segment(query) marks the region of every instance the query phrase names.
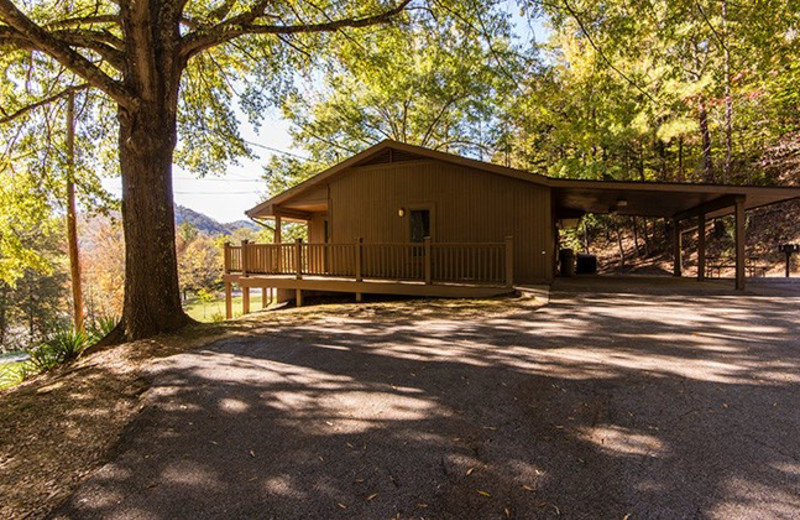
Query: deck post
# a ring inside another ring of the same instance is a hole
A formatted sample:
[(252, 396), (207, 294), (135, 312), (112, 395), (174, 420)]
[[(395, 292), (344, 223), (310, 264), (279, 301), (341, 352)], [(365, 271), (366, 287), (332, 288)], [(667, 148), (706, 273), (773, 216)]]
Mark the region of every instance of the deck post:
[(226, 312), (226, 319), (232, 319), (232, 286), (231, 282), (225, 282), (225, 290)]
[(245, 315), (250, 313), (250, 288), (247, 286), (241, 285), (242, 293), (242, 308)]
[(360, 283), (363, 279), (362, 271), (363, 253), (363, 238), (360, 237), (355, 239), (355, 281)]
[(745, 216), (744, 197), (740, 197), (736, 199), (735, 208), (735, 238), (736, 260), (736, 278), (735, 289), (742, 291), (745, 289)]
[(513, 236), (505, 236), (505, 285), (509, 288), (513, 287), (513, 271), (514, 263), (513, 240)]
[(303, 276), (302, 273), (302, 249), (303, 239), (298, 237), (295, 244), (295, 261), (296, 275), (296, 279), (301, 280)]
[[(355, 238), (354, 252), (355, 256), (355, 281), (360, 283), (363, 279), (362, 269), (363, 255), (363, 237)], [(356, 302), (360, 303), (362, 300), (362, 292), (356, 292), (355, 295)]]
[(432, 252), (431, 237), (427, 236), (423, 238), (424, 250), (424, 280), (426, 285), (432, 285)]
[(248, 257), (247, 250), (249, 240), (245, 239), (241, 241), (241, 251), (242, 277), (246, 277), (248, 273)]
[(230, 249), (231, 243), (226, 241), (224, 244), (224, 263), (223, 270), (224, 274), (230, 274), (230, 268), (231, 254)]
[(698, 217), (698, 248), (697, 252), (698, 256), (698, 270), (697, 277), (698, 281), (704, 281), (706, 274), (706, 221), (705, 214), (701, 213)]
[(301, 289), (296, 289), (296, 306), (300, 308), (303, 304), (303, 300), (302, 291)]
[(268, 305), (268, 291), (267, 287), (262, 287), (262, 299), (261, 308), (263, 309), (267, 307)]
[(682, 273), (682, 240), (680, 228), (680, 220), (673, 218), (672, 221), (673, 257), (673, 276), (677, 277), (681, 277)]

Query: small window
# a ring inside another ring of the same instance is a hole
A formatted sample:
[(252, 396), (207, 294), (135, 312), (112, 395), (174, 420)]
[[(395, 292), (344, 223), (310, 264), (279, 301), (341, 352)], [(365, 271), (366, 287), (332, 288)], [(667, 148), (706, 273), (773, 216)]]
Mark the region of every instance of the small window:
[(416, 243), (422, 243), (425, 237), (430, 236), (430, 210), (410, 210), (411, 242)]

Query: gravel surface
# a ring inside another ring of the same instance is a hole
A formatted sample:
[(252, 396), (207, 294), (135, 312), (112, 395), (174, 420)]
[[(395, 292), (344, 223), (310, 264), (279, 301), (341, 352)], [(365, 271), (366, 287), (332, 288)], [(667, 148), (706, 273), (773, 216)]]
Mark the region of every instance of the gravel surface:
[(161, 360), (153, 370), (154, 385), (145, 396), (146, 407), (127, 429), (111, 461), (92, 476), (56, 513), (56, 517), (142, 519), (213, 518), (461, 518), (796, 518), (800, 512), (800, 342), (797, 337), (800, 293), (740, 296), (718, 286), (675, 294), (661, 288), (643, 296), (643, 281), (633, 295), (624, 284), (587, 293), (579, 283), (559, 285), (546, 308), (483, 316), (419, 318), (413, 315), (329, 315), (296, 327), (282, 326), (215, 343), (208, 348)]

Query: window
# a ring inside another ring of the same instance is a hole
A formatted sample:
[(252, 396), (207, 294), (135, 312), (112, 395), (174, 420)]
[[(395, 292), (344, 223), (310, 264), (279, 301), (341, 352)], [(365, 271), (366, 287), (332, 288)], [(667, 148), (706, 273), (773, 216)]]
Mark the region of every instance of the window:
[(430, 236), (430, 210), (410, 210), (410, 224), (411, 228), (410, 231), (411, 242), (416, 243), (422, 243), (425, 237)]

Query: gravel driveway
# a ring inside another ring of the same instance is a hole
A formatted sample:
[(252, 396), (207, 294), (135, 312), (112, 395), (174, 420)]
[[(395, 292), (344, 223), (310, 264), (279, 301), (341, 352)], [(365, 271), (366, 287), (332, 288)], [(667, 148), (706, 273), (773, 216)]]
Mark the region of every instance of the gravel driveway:
[(412, 307), (363, 307), (349, 315), (328, 315), (308, 325), (278, 327), (214, 344), (204, 350), (168, 358), (153, 369), (154, 386), (145, 397), (145, 408), (127, 430), (114, 456), (55, 514), (59, 517), (147, 519), (200, 518), (458, 518), (796, 518), (800, 513), (800, 296), (735, 296), (727, 290), (674, 294), (664, 291), (634, 295), (619, 291), (581, 294), (568, 284), (541, 310), (520, 309), (480, 316), (419, 317)]

